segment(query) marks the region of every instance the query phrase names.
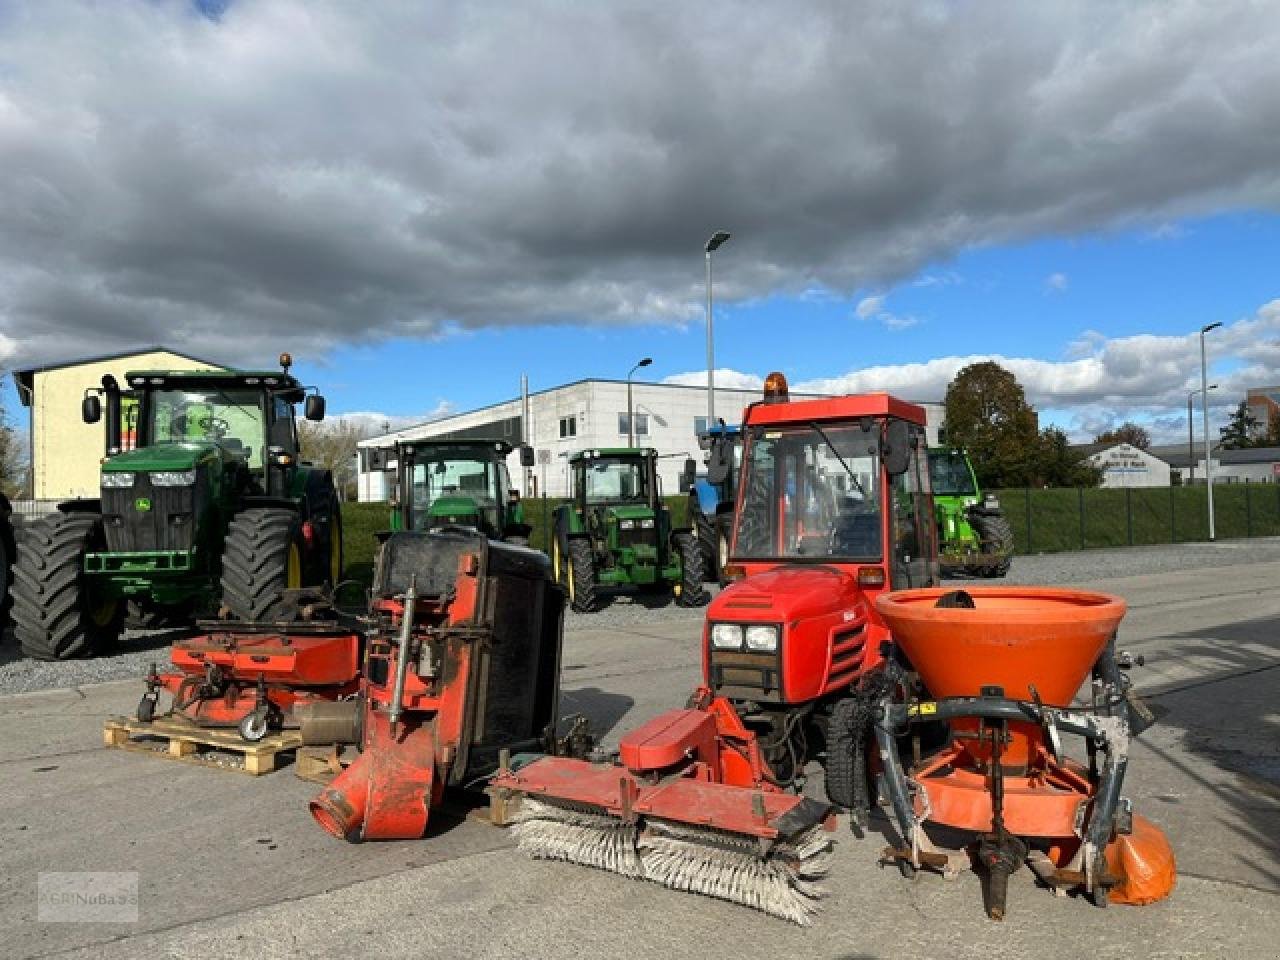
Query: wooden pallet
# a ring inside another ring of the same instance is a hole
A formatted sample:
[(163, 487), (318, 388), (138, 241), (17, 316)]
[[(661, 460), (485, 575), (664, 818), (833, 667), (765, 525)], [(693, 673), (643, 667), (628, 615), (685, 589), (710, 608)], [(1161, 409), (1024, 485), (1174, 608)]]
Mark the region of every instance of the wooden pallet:
[(298, 778), (312, 782), (326, 784), (335, 779), (337, 775), (352, 762), (351, 753), (338, 745), (326, 747), (320, 746), (303, 746), (298, 748), (295, 755), (294, 773)]
[(147, 723), (124, 717), (114, 717), (104, 723), (104, 746), (150, 754), (221, 769), (232, 770), (256, 776), (269, 773), (276, 769), (277, 759), (281, 754), (294, 750), (302, 744), (301, 734), (295, 730), (288, 730), (266, 736), (256, 744), (244, 741), (235, 730), (201, 728), (185, 720), (163, 718)]

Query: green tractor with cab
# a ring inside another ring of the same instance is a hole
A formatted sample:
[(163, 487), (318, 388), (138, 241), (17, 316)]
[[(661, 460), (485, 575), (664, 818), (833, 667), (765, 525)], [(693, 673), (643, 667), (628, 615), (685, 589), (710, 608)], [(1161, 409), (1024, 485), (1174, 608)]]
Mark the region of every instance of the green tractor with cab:
[[(400, 442), (395, 446), (396, 474), (390, 529), (427, 531), (447, 526), (471, 527), (493, 540), (501, 540), (518, 545), (527, 545), (531, 528), (526, 522), (518, 493), (512, 485), (506, 461), (514, 448), (506, 441), (477, 439), (426, 439)], [(533, 465), (534, 452), (530, 446), (520, 446), (521, 466)], [(383, 449), (380, 453), (384, 457), (391, 452)]]
[(1013, 532), (996, 496), (990, 493), (983, 496), (966, 450), (951, 448), (932, 448), (928, 452), (935, 513), (938, 530), (940, 568), (944, 576), (958, 574), (993, 578), (1005, 576), (1010, 568), (1014, 550)]
[(572, 500), (554, 510), (550, 549), (554, 577), (566, 587), (572, 609), (580, 613), (598, 610), (604, 588), (634, 588), (644, 592), (670, 592), (679, 606), (692, 607), (705, 603), (702, 550), (690, 529), (672, 529), (670, 512), (663, 503), (656, 469), (657, 453), (654, 449), (617, 448), (585, 450), (570, 457)]
[[(122, 636), (127, 605), (181, 624), (210, 613), (251, 623), (274, 622), (287, 616), (284, 589), (338, 583), (343, 568), (340, 500), (329, 471), (300, 462), (295, 406), (304, 402), (307, 420), (324, 419), (324, 400), (289, 374), (290, 356), (282, 354), (278, 371), (137, 371), (126, 374), (127, 393), (110, 374), (83, 398), (82, 419), (95, 424), (106, 414), (106, 456), (101, 464), (101, 498), (62, 502), (54, 514), (24, 527), (13, 573), (13, 617), (22, 651), (36, 659), (55, 660), (108, 653)], [(122, 418), (122, 397), (131, 409)]]

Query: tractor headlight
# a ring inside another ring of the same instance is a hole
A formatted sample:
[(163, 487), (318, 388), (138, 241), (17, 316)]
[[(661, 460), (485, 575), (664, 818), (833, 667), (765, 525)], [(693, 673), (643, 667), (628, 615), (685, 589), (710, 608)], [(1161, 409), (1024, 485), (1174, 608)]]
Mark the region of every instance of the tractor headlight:
[(759, 652), (776, 652), (778, 645), (778, 630), (776, 626), (768, 625), (766, 626), (752, 626), (747, 628), (745, 634), (746, 646), (748, 650)]
[(647, 519), (642, 519), (640, 522), (640, 526), (645, 529), (652, 529), (654, 526), (654, 521), (651, 517)]
[(135, 480), (135, 473), (131, 472), (104, 472), (101, 476), (101, 484), (103, 488), (112, 489), (119, 489), (132, 487)]
[(743, 637), (743, 632), (740, 626), (733, 624), (714, 624), (711, 629), (711, 646), (716, 649), (741, 649)]
[(620, 529), (625, 530), (629, 530), (634, 529), (635, 525), (635, 521), (631, 520), (621, 520), (619, 524)]
[(163, 471), (150, 473), (150, 479), (154, 485), (160, 487), (171, 487), (192, 486), (196, 481), (196, 469), (185, 471)]
[(984, 499), (984, 506), (988, 509), (998, 509), (1001, 507), (997, 496), (993, 494), (987, 494)]

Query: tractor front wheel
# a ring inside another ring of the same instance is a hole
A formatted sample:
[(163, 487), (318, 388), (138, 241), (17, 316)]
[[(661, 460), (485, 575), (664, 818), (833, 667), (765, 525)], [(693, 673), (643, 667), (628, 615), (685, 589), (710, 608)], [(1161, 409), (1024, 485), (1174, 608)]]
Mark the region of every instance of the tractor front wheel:
[(995, 578), (1005, 576), (1011, 567), (1014, 542), (1012, 530), (1008, 521), (1002, 514), (987, 515), (979, 514), (972, 517), (971, 523), (986, 553), (1000, 554), (1001, 558), (998, 562), (983, 567), (984, 576)]
[(106, 545), (101, 518), (93, 514), (57, 514), (41, 519), (25, 529), (13, 573), (13, 614), (17, 637), (25, 654), (37, 660), (64, 660), (107, 652), (117, 644), (123, 629), (125, 605), (121, 599), (97, 594), (93, 580), (84, 575), (84, 554), (105, 550)]
[(676, 596), (677, 605), (684, 607), (698, 607), (708, 602), (704, 586), (703, 552), (700, 544), (690, 533), (680, 533), (674, 539), (681, 561), (681, 580), (680, 589)]
[(717, 562), (718, 545), (719, 539), (713, 517), (709, 517), (702, 509), (696, 495), (691, 493), (688, 504), (688, 519), (702, 554), (703, 563), (701, 568), (706, 576), (713, 577), (719, 566)]
[(301, 526), (297, 512), (278, 508), (249, 508), (237, 515), (229, 526), (224, 547), (221, 584), (223, 606), (232, 618), (245, 622), (270, 622), (283, 617), (283, 590), (302, 586), (303, 552)]
[(595, 612), (597, 606), (597, 586), (595, 580), (594, 560), (589, 539), (573, 539), (568, 542), (568, 565), (567, 576), (571, 608), (576, 612), (583, 613)]

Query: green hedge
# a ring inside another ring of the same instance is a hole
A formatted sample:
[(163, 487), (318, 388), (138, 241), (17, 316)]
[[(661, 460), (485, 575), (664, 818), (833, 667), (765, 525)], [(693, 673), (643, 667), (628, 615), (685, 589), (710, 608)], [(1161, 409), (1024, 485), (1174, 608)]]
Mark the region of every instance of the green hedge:
[[(1201, 541), (1208, 540), (1207, 498), (1204, 486), (1114, 489), (1016, 489), (997, 491), (1013, 530), (1017, 552), (1024, 554), (1119, 546)], [(1222, 539), (1280, 535), (1280, 484), (1214, 484), (1215, 536)]]

